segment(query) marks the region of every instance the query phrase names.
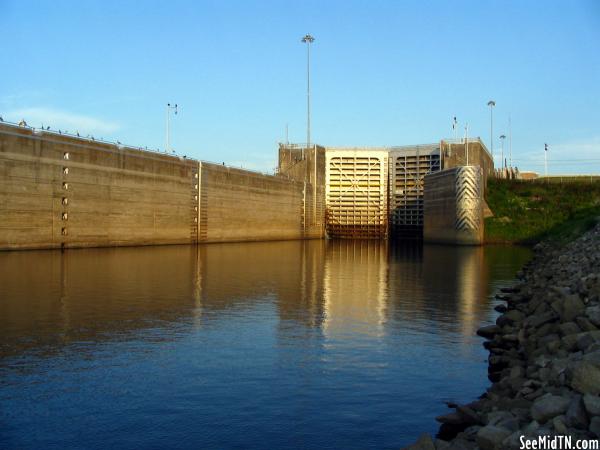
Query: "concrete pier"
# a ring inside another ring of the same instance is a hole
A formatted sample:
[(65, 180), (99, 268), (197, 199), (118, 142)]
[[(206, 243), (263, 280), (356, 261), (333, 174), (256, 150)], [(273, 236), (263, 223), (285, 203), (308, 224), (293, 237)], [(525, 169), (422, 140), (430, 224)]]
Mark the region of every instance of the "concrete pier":
[(424, 210), (424, 226), (423, 235), (425, 242), (465, 245), (479, 245), (483, 243), (483, 181), (482, 168), (478, 166), (464, 166), (448, 169), (425, 176)]

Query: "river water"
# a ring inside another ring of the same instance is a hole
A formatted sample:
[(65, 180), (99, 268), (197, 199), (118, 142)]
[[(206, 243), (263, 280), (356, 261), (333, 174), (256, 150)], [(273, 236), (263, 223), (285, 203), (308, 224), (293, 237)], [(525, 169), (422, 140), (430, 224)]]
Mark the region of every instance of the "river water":
[(488, 386), (486, 354), (475, 330), (495, 318), (493, 294), (501, 286), (509, 283), (531, 252), (519, 247), (461, 248), (412, 244), (403, 245), (361, 241), (293, 241), (285, 242), (54, 251), (0, 252), (0, 449), (62, 448), (103, 449), (165, 448), (198, 449), (261, 448), (336, 449), (397, 448), (414, 440), (422, 432), (436, 433), (435, 416), (449, 411), (443, 401), (465, 402), (476, 398)]

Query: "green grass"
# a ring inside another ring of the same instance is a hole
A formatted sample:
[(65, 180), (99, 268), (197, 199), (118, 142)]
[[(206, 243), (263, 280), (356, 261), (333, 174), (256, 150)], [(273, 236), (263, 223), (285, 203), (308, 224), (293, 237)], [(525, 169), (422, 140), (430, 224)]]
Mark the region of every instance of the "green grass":
[(488, 243), (506, 243), (533, 244), (546, 239), (565, 243), (582, 234), (600, 220), (600, 182), (572, 181), (568, 183), (544, 183), (525, 181), (489, 179), (486, 195), (486, 200), (495, 217), (485, 219), (485, 238)]

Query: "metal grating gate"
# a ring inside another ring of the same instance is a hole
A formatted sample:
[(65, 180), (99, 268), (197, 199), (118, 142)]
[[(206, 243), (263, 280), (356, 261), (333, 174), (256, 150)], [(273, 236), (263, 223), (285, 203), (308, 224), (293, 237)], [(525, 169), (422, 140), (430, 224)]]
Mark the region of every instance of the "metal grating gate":
[(329, 236), (334, 237), (364, 239), (379, 239), (387, 237), (387, 168), (388, 152), (372, 150), (328, 150), (326, 164), (326, 225)]
[(418, 146), (398, 148), (393, 148), (390, 152), (390, 219), (393, 235), (400, 235), (421, 234), (423, 227), (423, 206), (424, 178), (427, 174), (441, 170), (440, 157), (440, 150), (438, 145), (428, 145), (426, 146)]

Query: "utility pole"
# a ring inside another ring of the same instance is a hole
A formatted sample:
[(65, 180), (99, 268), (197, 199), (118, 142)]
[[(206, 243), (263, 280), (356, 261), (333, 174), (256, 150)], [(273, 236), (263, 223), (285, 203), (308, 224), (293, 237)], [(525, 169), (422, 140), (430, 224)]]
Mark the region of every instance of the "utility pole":
[(458, 133), (457, 126), (457, 119), (455, 115), (453, 118), (452, 126), (454, 138), (455, 142), (457, 139), (457, 131)]
[(170, 103), (167, 103), (166, 110), (166, 146), (165, 151), (168, 152), (170, 151), (170, 111), (173, 110), (175, 115), (177, 115), (177, 111), (178, 105), (174, 103), (173, 107)]
[(544, 156), (545, 172), (546, 182), (548, 182), (548, 178), (547, 180), (548, 175), (547, 164), (547, 160), (548, 144), (546, 143), (544, 145), (545, 147), (544, 152)]
[(466, 123), (465, 126), (465, 145), (466, 161), (466, 165), (469, 165), (469, 158), (468, 139), (468, 123)]
[(512, 134), (511, 117), (509, 113), (509, 159), (511, 170), (512, 168)]
[(494, 163), (494, 153), (493, 132), (493, 108), (496, 104), (494, 100), (490, 100), (487, 104), (490, 108), (490, 138), (491, 152), (492, 160)]
[(504, 161), (504, 141), (506, 137), (503, 133), (501, 136), (500, 134), (501, 146), (501, 161), (502, 177), (504, 177), (505, 162)]

